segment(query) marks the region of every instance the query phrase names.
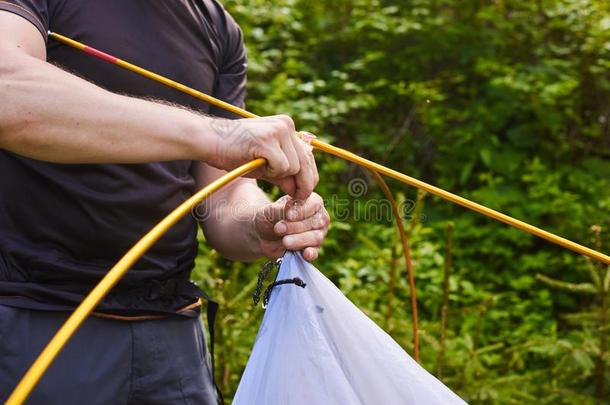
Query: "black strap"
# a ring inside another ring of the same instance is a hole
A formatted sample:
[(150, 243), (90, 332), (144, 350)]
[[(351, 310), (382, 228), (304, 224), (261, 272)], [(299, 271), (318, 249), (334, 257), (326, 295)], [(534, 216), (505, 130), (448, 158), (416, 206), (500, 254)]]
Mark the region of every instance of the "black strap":
[(214, 354), (215, 334), (215, 323), (218, 310), (219, 304), (204, 293), (204, 298), (207, 302), (207, 321), (210, 338), (210, 350), (211, 362), (212, 374), (214, 385), (218, 395), (219, 402), (224, 405), (224, 399), (222, 393), (219, 388), (215, 380), (215, 358)]
[(259, 271), (257, 278), (257, 284), (254, 292), (252, 296), (253, 301), (253, 305), (256, 306), (260, 300), (260, 297), (263, 292), (263, 285), (265, 280), (273, 270), (279, 270), (281, 263), (281, 259), (278, 259), (274, 261), (269, 261), (263, 265), (263, 266)]
[(295, 278), (277, 280), (270, 284), (265, 291), (263, 301), (263, 308), (267, 308), (273, 289), (277, 286), (288, 284), (293, 284), (302, 288), (305, 288), (307, 284), (299, 277), (293, 277)]
[(199, 297), (205, 299), (207, 303), (207, 324), (210, 337), (210, 350), (212, 374), (214, 384), (220, 404), (224, 405), (224, 399), (221, 391), (216, 383), (214, 370), (215, 370), (214, 350), (215, 344), (215, 322), (219, 306), (218, 302), (214, 300), (194, 284), (189, 282), (189, 283), (183, 285), (185, 289), (179, 292)]

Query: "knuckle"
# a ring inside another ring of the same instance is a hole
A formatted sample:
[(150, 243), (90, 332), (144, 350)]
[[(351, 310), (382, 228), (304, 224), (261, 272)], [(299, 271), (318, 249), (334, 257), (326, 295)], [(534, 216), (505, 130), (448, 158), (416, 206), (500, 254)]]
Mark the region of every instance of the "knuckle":
[(324, 239), (324, 233), (321, 231), (317, 231), (315, 237), (315, 241), (318, 245), (322, 243)]
[(319, 224), (320, 228), (324, 228), (327, 224), (328, 221), (327, 216), (322, 213), (319, 217)]
[(287, 166), (285, 163), (279, 163), (271, 166), (269, 170), (269, 174), (271, 177), (278, 178), (282, 178), (286, 176)]
[(275, 155), (273, 158), (269, 159), (269, 172), (276, 175), (284, 175), (289, 168), (289, 164), (287, 160), (279, 156)]
[(295, 163), (291, 164), (288, 170), (288, 174), (291, 175), (295, 175), (299, 173), (300, 171), (300, 166), (298, 163)]
[(319, 228), (324, 231), (326, 230), (327, 224), (327, 220), (323, 217), (321, 217), (319, 224)]
[(289, 116), (285, 114), (281, 114), (278, 116), (284, 124), (286, 128), (290, 130), (290, 129), (293, 130), (295, 129), (295, 125), (293, 119)]
[(278, 140), (282, 138), (285, 134), (284, 133), (284, 127), (282, 123), (280, 122), (276, 122), (276, 124), (271, 127), (269, 131), (269, 140), (273, 139)]
[(286, 238), (285, 236), (282, 240), (282, 246), (288, 249), (292, 248), (295, 243), (296, 243), (296, 239), (292, 238)]
[(325, 217), (323, 216), (321, 216), (318, 223), (318, 229), (322, 231), (323, 233), (326, 229), (327, 225), (327, 221)]
[(322, 215), (326, 220), (330, 220), (330, 215), (328, 211), (324, 205), (323, 206), (321, 210)]

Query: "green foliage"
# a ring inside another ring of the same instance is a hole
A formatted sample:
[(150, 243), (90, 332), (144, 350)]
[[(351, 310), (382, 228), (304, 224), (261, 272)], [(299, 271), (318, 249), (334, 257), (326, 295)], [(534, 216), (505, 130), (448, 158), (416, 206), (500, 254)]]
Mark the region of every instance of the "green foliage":
[[(610, 57), (610, 3), (599, 0), (500, 0), (496, 1), (378, 0), (251, 0), (247, 2), (231, 0), (224, 3), (243, 28), (250, 61), (249, 109), (259, 114), (289, 113), (301, 128), (379, 162), (576, 241), (591, 243), (590, 226), (597, 225), (607, 232), (597, 248), (610, 252)], [(583, 277), (591, 263), (574, 254), (436, 198), (428, 197), (421, 213), (406, 218), (407, 224), (415, 220), (411, 239), (420, 309), (423, 365), (433, 372), (438, 350), (446, 223), (455, 223), (454, 266), (450, 284), (444, 382), (473, 404), (553, 403), (604, 403), (595, 390), (600, 363), (610, 364), (610, 354), (600, 355), (600, 333), (610, 333), (583, 319), (597, 316), (601, 297), (547, 286), (545, 277), (573, 284), (596, 283)], [(353, 301), (411, 352), (411, 320), (406, 273), (401, 270), (392, 304), (388, 300), (389, 267), (401, 245), (389, 218), (367, 218), (365, 202), (382, 200), (383, 195), (364, 171), (321, 154), (317, 155), (321, 181), (318, 188), (335, 220), (317, 266)], [(250, 298), (259, 264), (230, 263), (203, 245), (195, 276), (221, 303), (217, 376), (226, 395), (231, 398), (247, 359), (262, 315), (260, 308), (252, 308)], [(353, 199), (344, 185), (358, 176), (368, 183), (367, 193)], [(390, 182), (408, 200), (416, 200), (416, 191)], [(394, 305), (392, 318), (386, 321), (387, 305)], [(610, 371), (605, 372), (605, 385), (610, 386)], [(337, 202), (348, 200), (347, 209)]]

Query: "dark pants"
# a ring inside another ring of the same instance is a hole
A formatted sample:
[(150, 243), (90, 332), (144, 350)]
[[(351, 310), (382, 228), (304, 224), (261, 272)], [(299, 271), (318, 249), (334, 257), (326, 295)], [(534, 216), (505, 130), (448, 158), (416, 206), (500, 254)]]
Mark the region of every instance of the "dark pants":
[[(200, 319), (175, 316), (161, 320), (139, 321), (122, 321), (89, 317), (75, 334), (44, 375), (26, 402), (33, 405), (110, 404), (216, 404), (216, 394), (211, 373), (210, 361)], [(0, 305), (0, 404), (4, 402), (25, 372), (67, 317), (69, 313), (19, 309)]]

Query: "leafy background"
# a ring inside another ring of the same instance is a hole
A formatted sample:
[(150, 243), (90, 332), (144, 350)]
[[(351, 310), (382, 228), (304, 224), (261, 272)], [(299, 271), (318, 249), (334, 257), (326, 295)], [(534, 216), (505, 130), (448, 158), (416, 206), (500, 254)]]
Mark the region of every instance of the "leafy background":
[[(401, 0), (333, 0), (228, 0), (223, 3), (242, 27), (249, 56), (249, 109), (259, 114), (287, 113), (294, 117), (298, 127), (373, 160), (602, 251), (610, 252), (610, 2), (593, 0)], [(610, 403), (610, 367), (608, 313), (609, 269), (553, 245), (397, 183), (389, 182), (401, 201), (413, 202), (403, 219), (411, 234), (421, 324), (422, 364), (471, 404), (593, 404)], [(389, 218), (381, 220), (365, 216), (366, 202), (384, 197), (365, 170), (317, 153), (321, 181), (318, 189), (335, 219), (317, 265), (355, 303), (411, 353), (411, 315), (408, 305), (409, 289), (401, 258), (400, 242)], [(244, 369), (263, 311), (252, 307), (250, 298), (261, 263), (248, 264), (226, 261), (202, 242), (194, 278), (222, 303), (217, 334), (217, 380), (230, 401)], [(441, 339), (441, 311), (449, 226), (453, 226), (447, 324)], [(353, 179), (361, 179), (368, 185), (366, 193), (355, 199), (345, 187)], [(400, 271), (394, 290), (388, 286), (391, 267)], [(350, 201), (347, 216), (334, 205), (339, 198)]]

